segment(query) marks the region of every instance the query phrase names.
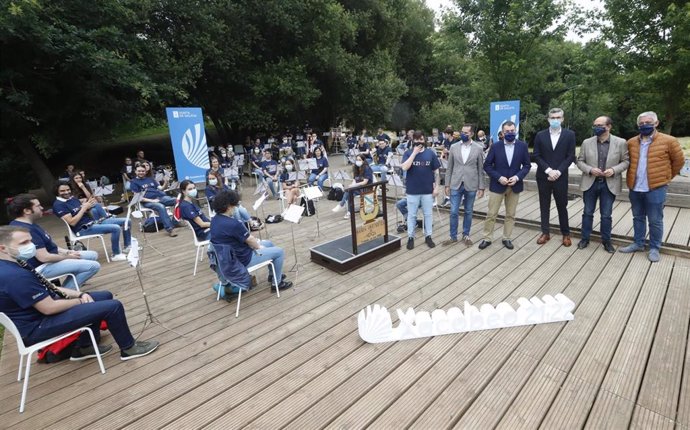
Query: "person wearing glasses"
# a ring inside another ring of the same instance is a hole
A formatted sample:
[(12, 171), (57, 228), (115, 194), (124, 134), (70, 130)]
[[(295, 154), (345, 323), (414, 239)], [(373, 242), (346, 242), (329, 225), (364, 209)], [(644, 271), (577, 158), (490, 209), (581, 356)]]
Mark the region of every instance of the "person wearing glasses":
[(536, 243), (542, 245), (550, 240), (550, 211), (552, 194), (556, 203), (563, 246), (568, 247), (572, 245), (568, 220), (569, 220), (567, 208), (568, 200), (568, 168), (576, 159), (575, 154), (576, 140), (575, 133), (571, 130), (562, 128), (565, 113), (559, 108), (551, 108), (548, 114), (549, 128), (539, 131), (535, 137), (533, 157), (537, 165), (536, 179), (538, 190), (542, 233)]
[(645, 250), (645, 239), (647, 222), (649, 226), (649, 248), (648, 259), (652, 262), (658, 262), (660, 258), (659, 252), (663, 233), (663, 211), (668, 185), (675, 176), (679, 174), (684, 164), (684, 154), (677, 139), (672, 136), (662, 133), (657, 130), (659, 123), (656, 112), (648, 111), (640, 114), (637, 119), (639, 134), (627, 141), (630, 160), (630, 169), (626, 177), (633, 214), (634, 243), (619, 249), (624, 253), (631, 253)]

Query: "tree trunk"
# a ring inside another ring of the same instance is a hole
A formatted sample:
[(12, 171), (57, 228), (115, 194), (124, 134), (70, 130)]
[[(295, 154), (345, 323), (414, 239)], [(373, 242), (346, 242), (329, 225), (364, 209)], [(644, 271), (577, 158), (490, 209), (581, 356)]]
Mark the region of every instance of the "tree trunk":
[(220, 140), (219, 144), (224, 144), (228, 141), (228, 137), (223, 127), (222, 126), (222, 122), (216, 115), (210, 114), (209, 115), (214, 125), (215, 126), (218, 138)]
[(42, 188), (45, 192), (49, 202), (53, 201), (55, 197), (53, 191), (53, 186), (56, 180), (51, 173), (43, 158), (31, 142), (29, 137), (26, 141), (17, 145), (27, 161), (30, 165), (34, 173), (38, 178)]

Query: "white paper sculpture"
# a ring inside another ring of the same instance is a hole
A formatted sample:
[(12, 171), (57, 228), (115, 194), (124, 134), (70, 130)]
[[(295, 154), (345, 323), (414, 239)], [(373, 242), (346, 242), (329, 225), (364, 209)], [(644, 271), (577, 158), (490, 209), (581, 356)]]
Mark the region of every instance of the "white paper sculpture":
[(379, 343), (464, 332), (538, 324), (573, 320), (574, 302), (561, 293), (554, 296), (546, 295), (541, 299), (534, 297), (529, 299), (522, 297), (517, 300), (519, 306), (517, 310), (504, 301), (495, 307), (490, 304), (485, 304), (478, 308), (465, 301), (463, 310), (457, 307), (450, 308), (447, 312), (441, 309), (436, 309), (430, 314), (424, 311), (416, 312), (410, 307), (405, 313), (398, 309), (399, 326), (393, 328), (390, 314), (385, 307), (376, 304), (361, 311), (358, 316), (358, 329), (360, 337), (368, 343)]

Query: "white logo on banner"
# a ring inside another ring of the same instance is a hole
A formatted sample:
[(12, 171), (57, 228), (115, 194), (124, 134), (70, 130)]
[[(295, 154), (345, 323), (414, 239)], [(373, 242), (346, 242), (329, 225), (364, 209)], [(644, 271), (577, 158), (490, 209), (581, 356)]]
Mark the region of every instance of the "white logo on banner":
[(189, 162), (198, 167), (206, 169), (210, 168), (208, 153), (208, 149), (206, 143), (206, 137), (201, 132), (201, 124), (194, 124), (194, 132), (195, 130), (194, 136), (191, 129), (187, 129), (182, 138), (182, 149), (185, 156)]

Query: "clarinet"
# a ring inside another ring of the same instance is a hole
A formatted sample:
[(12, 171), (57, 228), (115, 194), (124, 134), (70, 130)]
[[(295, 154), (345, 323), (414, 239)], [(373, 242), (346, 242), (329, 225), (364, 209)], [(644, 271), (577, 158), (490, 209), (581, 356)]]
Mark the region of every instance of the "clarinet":
[(21, 267), (32, 272), (39, 280), (44, 287), (49, 291), (54, 293), (61, 298), (66, 299), (70, 299), (64, 292), (59, 289), (51, 282), (49, 280), (39, 273), (33, 268), (26, 263), (26, 261), (17, 259), (17, 262), (19, 265)]
[(87, 223), (83, 224), (80, 228), (80, 230), (85, 230), (96, 224), (100, 224), (107, 219), (108, 219), (114, 216), (115, 215), (109, 214), (108, 214), (104, 217), (102, 217), (96, 220), (93, 220)]

